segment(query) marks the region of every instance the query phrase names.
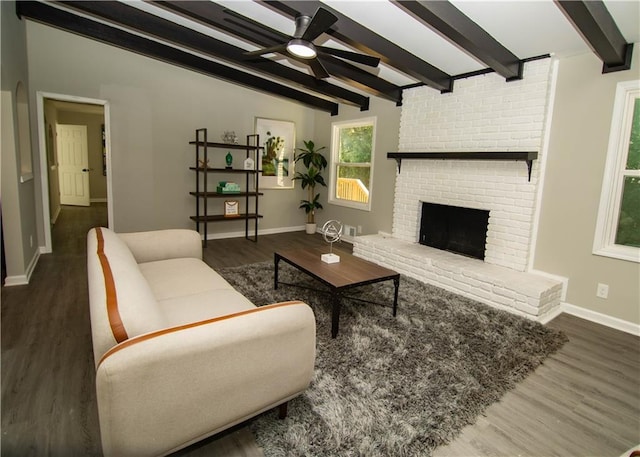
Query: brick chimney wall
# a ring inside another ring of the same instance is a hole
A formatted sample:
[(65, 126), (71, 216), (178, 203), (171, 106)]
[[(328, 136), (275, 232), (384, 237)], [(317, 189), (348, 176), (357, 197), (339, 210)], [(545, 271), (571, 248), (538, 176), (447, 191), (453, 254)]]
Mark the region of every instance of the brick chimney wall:
[(456, 81), (453, 93), (443, 94), (426, 87), (404, 90), (399, 142), (399, 152), (506, 151), (538, 151), (538, 160), (534, 162), (530, 182), (526, 162), (498, 161), (429, 160), (403, 160), (401, 172), (396, 179), (393, 224), (393, 237), (414, 243), (418, 240), (421, 201), (489, 210), (490, 214), (485, 257), (485, 262), (519, 271), (526, 271), (530, 253), (539, 179), (539, 164), (543, 154), (545, 117), (551, 84), (552, 64), (550, 58), (525, 63), (523, 80), (508, 82), (495, 73)]

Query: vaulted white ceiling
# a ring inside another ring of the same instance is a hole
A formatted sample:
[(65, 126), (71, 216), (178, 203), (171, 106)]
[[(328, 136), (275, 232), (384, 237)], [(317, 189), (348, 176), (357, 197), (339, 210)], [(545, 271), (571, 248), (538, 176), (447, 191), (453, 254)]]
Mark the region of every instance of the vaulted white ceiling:
[[(619, 47), (620, 38), (626, 44), (640, 42), (640, 5), (639, 1), (569, 2), (547, 0), (517, 1), (453, 0), (449, 2), (406, 2), (382, 0), (264, 1), (235, 0), (202, 1), (196, 2), (127, 1), (121, 2), (17, 2), (18, 15), (91, 38), (128, 48), (135, 52), (146, 53), (145, 46), (121, 35), (139, 37), (185, 53), (176, 58), (171, 51), (164, 58), (162, 49), (153, 51), (154, 57), (219, 77), (236, 81), (264, 91), (286, 96), (289, 89), (294, 91), (292, 98), (320, 109), (334, 112), (338, 103), (347, 102), (367, 110), (368, 102), (362, 102), (358, 97), (380, 96), (401, 103), (402, 87), (425, 84), (441, 91), (455, 90), (455, 79), (477, 72), (500, 70), (487, 62), (504, 51), (520, 62), (548, 55), (563, 57), (588, 52), (602, 53), (588, 40), (594, 36), (611, 48)], [(314, 40), (314, 44), (382, 57), (377, 69), (355, 64), (343, 70), (344, 62), (339, 60), (329, 71), (330, 77), (318, 81), (305, 63), (280, 54), (267, 54), (257, 63), (243, 57), (243, 53), (278, 44), (295, 32), (294, 17), (296, 13), (311, 14), (322, 6), (339, 17), (331, 29)], [(440, 29), (409, 10), (422, 5), (428, 10), (444, 3), (455, 13), (466, 17), (462, 24), (447, 23), (463, 38), (457, 44)], [(598, 27), (603, 27), (602, 12), (588, 13), (581, 31), (575, 23), (583, 13), (578, 11), (572, 19), (566, 11), (565, 3), (592, 6), (596, 3), (604, 6), (604, 14), (617, 26), (618, 42), (608, 30), (603, 30), (604, 40), (599, 35)], [(164, 33), (164, 23), (153, 22), (159, 19), (184, 27), (173, 35), (192, 39), (191, 46)], [(212, 50), (216, 40), (235, 47), (233, 56)], [(234, 74), (227, 74), (224, 68), (210, 69), (207, 62), (213, 62), (235, 70)], [(476, 26), (494, 42), (488, 44), (478, 38)], [(96, 35), (88, 23), (100, 24), (106, 28)], [(266, 27), (265, 37), (252, 38), (261, 27)], [(265, 60), (276, 62), (278, 66), (267, 72)], [(420, 69), (425, 66), (434, 67), (424, 76)], [(357, 95), (343, 97), (339, 89)], [(306, 81), (285, 73), (292, 70)], [(416, 60), (404, 68), (405, 59)], [(365, 28), (370, 35), (361, 35), (361, 27)], [(194, 63), (189, 55), (202, 59)], [(324, 106), (322, 100), (336, 104)], [(379, 37), (384, 43), (375, 47)], [(489, 50), (474, 47), (491, 46)], [(436, 84), (430, 83), (435, 73)]]

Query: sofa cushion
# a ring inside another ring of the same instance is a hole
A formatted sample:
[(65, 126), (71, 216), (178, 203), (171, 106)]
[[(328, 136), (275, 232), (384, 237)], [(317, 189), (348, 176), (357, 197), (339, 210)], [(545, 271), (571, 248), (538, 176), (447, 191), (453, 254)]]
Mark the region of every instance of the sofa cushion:
[(121, 321), (125, 339), (166, 327), (167, 322), (160, 311), (153, 293), (146, 281), (127, 245), (111, 230), (104, 228), (98, 228), (96, 232), (98, 239), (98, 256), (101, 257), (102, 269), (106, 291), (106, 301), (104, 305), (108, 311), (111, 328), (117, 341), (122, 341), (122, 335), (115, 335), (119, 332), (117, 318)]
[(139, 268), (150, 287), (165, 317), (171, 326), (178, 325), (212, 318), (241, 311), (255, 307), (251, 302), (238, 292), (221, 276), (200, 260), (192, 258), (183, 258), (143, 263), (139, 264)]
[(182, 297), (176, 297), (158, 301), (158, 304), (171, 326), (177, 326), (210, 319), (235, 313), (255, 308), (255, 305), (237, 291), (225, 289), (217, 289), (198, 293)]
[(157, 300), (163, 300), (176, 297), (181, 297), (219, 289), (233, 290), (232, 286), (221, 276), (201, 260), (193, 258), (179, 258), (138, 264), (139, 269), (149, 285), (152, 292)]

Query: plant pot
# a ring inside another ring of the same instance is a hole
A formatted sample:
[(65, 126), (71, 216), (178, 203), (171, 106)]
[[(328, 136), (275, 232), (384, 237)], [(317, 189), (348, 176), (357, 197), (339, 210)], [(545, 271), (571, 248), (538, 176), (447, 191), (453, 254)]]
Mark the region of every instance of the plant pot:
[(309, 234), (315, 234), (316, 232), (317, 224), (315, 223), (307, 223), (306, 226), (306, 233)]

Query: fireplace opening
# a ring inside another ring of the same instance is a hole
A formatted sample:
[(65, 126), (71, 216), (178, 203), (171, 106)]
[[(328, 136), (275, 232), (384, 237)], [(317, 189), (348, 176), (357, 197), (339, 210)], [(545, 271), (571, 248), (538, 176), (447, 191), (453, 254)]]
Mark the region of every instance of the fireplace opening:
[(419, 243), (428, 246), (484, 260), (489, 211), (462, 207), (445, 205), (423, 202), (420, 228)]

